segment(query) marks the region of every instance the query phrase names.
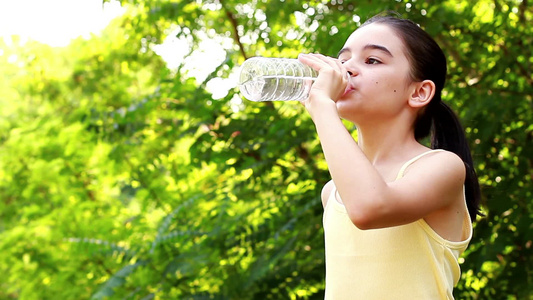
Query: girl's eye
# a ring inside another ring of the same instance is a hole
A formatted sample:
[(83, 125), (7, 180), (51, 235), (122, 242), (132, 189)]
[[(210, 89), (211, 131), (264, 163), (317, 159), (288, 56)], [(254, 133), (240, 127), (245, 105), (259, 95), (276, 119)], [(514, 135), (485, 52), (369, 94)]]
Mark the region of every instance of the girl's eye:
[(378, 60), (374, 58), (368, 58), (365, 63), (368, 64), (379, 64), (382, 63)]

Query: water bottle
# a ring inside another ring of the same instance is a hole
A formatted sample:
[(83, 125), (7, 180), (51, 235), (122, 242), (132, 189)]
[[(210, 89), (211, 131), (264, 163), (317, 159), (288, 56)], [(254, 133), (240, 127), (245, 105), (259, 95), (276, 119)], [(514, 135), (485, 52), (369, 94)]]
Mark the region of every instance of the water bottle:
[(308, 66), (301, 63), (296, 59), (278, 58), (253, 57), (246, 60), (241, 67), (239, 83), (241, 94), (247, 99), (253, 101), (285, 101), (294, 100), (299, 101), (304, 100), (308, 97), (311, 86), (317, 76), (317, 72)]

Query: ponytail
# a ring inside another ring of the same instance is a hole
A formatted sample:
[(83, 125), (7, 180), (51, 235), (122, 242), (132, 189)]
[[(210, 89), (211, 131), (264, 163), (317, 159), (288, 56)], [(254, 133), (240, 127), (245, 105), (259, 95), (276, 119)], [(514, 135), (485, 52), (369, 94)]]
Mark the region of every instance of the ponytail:
[(477, 215), (482, 215), (479, 208), (480, 200), (480, 188), (477, 176), (475, 171), (469, 146), (463, 129), (458, 118), (451, 108), (436, 96), (428, 105), (425, 112), (419, 117), (415, 124), (415, 137), (419, 140), (428, 136), (431, 132), (431, 149), (443, 149), (455, 153), (463, 160), (466, 169), (465, 188), (465, 196), (470, 217), (472, 221), (476, 220)]

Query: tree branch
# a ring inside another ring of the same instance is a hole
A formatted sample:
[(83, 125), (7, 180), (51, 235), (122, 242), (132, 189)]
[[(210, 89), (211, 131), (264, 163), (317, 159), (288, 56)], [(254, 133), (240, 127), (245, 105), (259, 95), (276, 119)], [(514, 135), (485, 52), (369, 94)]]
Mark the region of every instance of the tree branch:
[(519, 7), (519, 18), (520, 22), (526, 26), (527, 26), (526, 22), (525, 13), (527, 9), (528, 5), (528, 0), (522, 0), (522, 2)]
[(242, 56), (246, 60), (248, 57), (241, 42), (240, 41), (240, 37), (238, 33), (238, 23), (235, 17), (232, 12), (228, 9), (222, 0), (219, 0), (219, 2), (222, 6), (232, 26), (233, 30), (233, 37), (238, 46)]

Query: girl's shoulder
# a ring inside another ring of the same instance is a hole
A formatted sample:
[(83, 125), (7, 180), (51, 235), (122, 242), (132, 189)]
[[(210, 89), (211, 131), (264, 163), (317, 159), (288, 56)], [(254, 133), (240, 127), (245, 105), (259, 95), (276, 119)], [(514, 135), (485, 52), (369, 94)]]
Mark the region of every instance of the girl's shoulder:
[(458, 155), (453, 152), (441, 149), (432, 149), (414, 156), (414, 157), (404, 163), (397, 177), (402, 177), (411, 171), (416, 169), (429, 170), (437, 172), (441, 171), (445, 173), (453, 170), (464, 173), (465, 167), (463, 160)]
[(462, 187), (466, 176), (466, 167), (462, 159), (456, 154), (452, 152), (440, 149), (436, 149), (425, 152), (417, 156), (405, 163), (399, 171), (397, 179), (404, 178), (410, 178), (414, 180), (429, 183), (437, 183), (447, 185)]

